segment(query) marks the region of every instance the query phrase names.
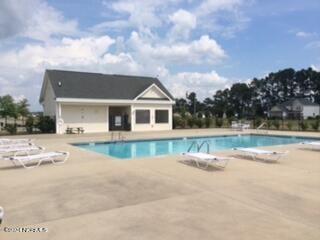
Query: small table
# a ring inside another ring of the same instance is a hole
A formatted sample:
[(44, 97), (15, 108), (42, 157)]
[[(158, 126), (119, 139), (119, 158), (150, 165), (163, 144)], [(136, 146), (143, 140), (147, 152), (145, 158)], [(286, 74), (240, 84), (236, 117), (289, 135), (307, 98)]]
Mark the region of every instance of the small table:
[(83, 134), (84, 132), (84, 131), (83, 127), (67, 127), (66, 132), (68, 134), (77, 134), (75, 133), (80, 134), (80, 133)]

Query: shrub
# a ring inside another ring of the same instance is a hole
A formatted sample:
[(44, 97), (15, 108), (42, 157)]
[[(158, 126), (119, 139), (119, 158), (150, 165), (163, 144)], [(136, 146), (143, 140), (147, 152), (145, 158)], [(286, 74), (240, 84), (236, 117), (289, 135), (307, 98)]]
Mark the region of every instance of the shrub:
[(278, 130), (280, 127), (280, 122), (278, 120), (274, 120), (272, 123), (273, 126)]
[(287, 124), (287, 128), (290, 130), (292, 130), (293, 126), (292, 122), (290, 120)]
[(216, 118), (216, 124), (215, 122), (216, 127), (221, 128), (223, 124), (223, 120), (219, 118)]
[(29, 134), (33, 132), (34, 122), (34, 118), (31, 116), (27, 118), (25, 125), (27, 133), (29, 133)]
[(196, 124), (198, 128), (202, 128), (203, 124), (203, 119), (201, 118), (197, 118), (195, 121)]
[(37, 127), (40, 131), (42, 133), (54, 133), (55, 131), (55, 120), (52, 118), (48, 116), (42, 116), (39, 118), (39, 122), (37, 123)]
[(195, 122), (193, 117), (191, 116), (190, 115), (187, 119), (187, 125), (191, 128), (194, 126)]
[(254, 128), (255, 128), (259, 127), (262, 123), (262, 119), (260, 118), (256, 118), (254, 121)]
[(173, 128), (175, 129), (181, 127), (181, 117), (177, 116), (174, 116), (173, 119)]
[(269, 120), (266, 121), (267, 129), (270, 129), (272, 125), (272, 122)]
[(302, 131), (304, 131), (308, 129), (308, 123), (304, 121), (300, 121), (302, 122), (299, 122), (299, 125)]
[(318, 130), (320, 125), (320, 121), (316, 121), (312, 123), (311, 122), (311, 126), (313, 130), (317, 131)]
[(11, 134), (12, 135), (17, 133), (17, 125), (15, 124), (8, 124), (5, 126), (5, 130)]
[(210, 128), (212, 121), (213, 120), (209, 117), (206, 117), (205, 120), (205, 126), (206, 128)]

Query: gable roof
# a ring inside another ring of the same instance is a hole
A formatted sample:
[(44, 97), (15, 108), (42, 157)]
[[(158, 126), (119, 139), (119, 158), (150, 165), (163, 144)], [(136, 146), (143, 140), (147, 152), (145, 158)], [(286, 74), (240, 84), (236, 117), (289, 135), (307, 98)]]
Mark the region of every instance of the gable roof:
[(173, 96), (170, 93), (157, 78), (137, 76), (119, 75), (95, 73), (58, 70), (46, 70), (40, 97), (40, 102), (42, 102), (44, 98), (46, 84), (51, 83), (54, 93), (56, 98), (70, 98), (93, 99), (114, 99), (133, 100), (147, 88), (154, 84), (158, 87), (172, 100), (174, 100)]

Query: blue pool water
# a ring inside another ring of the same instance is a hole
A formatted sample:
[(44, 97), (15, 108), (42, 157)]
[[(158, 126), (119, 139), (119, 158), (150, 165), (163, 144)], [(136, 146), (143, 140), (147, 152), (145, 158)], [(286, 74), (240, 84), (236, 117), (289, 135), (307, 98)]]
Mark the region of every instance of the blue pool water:
[[(208, 137), (186, 138), (169, 139), (159, 140), (130, 141), (119, 143), (91, 143), (75, 144), (75, 145), (84, 149), (110, 156), (119, 159), (128, 160), (136, 158), (149, 157), (168, 155), (180, 154), (187, 151), (192, 143), (192, 142), (196, 141), (200, 143), (204, 140), (208, 140), (210, 147), (210, 152), (235, 148), (236, 147), (256, 147), (278, 145), (291, 144), (303, 142), (311, 139), (306, 138), (273, 136), (257, 135), (243, 135), (239, 136), (220, 136)], [(196, 145), (191, 149), (192, 153), (196, 151)], [(201, 151), (206, 151), (206, 146), (204, 146)]]

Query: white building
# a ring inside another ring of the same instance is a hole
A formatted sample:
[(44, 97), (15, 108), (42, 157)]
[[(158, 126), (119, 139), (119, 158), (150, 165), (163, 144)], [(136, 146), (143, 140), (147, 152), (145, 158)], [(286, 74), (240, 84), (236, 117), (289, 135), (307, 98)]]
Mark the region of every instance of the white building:
[(269, 113), (270, 117), (281, 117), (285, 118), (296, 117), (301, 117), (305, 119), (309, 117), (315, 117), (319, 115), (320, 115), (320, 105), (303, 98), (295, 98), (272, 107)]
[(149, 77), (114, 75), (56, 70), (46, 70), (40, 96), (40, 102), (43, 107), (44, 115), (56, 118), (56, 133), (61, 134), (66, 132), (67, 128), (83, 128), (86, 133), (101, 132), (106, 132), (114, 130), (149, 131), (164, 130), (168, 130), (172, 129), (172, 106), (174, 103), (174, 98), (158, 79)]

